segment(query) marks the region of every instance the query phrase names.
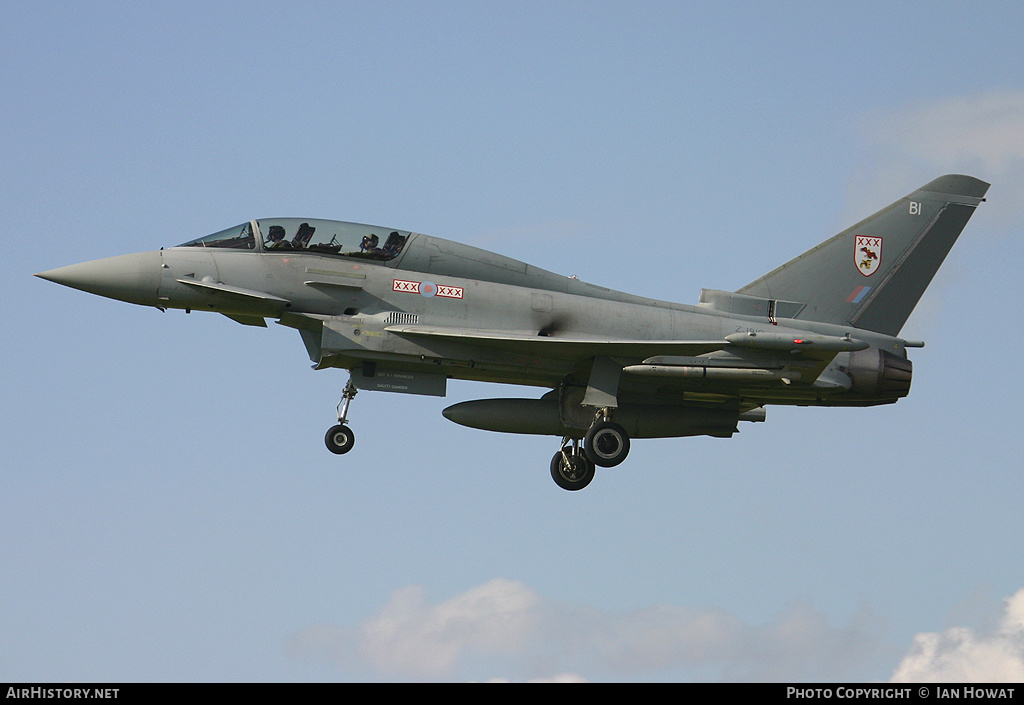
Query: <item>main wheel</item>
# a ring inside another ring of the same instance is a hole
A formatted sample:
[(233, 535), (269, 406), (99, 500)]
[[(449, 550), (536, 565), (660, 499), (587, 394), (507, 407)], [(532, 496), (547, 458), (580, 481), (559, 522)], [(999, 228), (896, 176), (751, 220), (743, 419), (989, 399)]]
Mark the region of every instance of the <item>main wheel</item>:
[(595, 470), (594, 464), (583, 455), (574, 455), (560, 451), (553, 456), (551, 463), (551, 474), (553, 479), (558, 486), (566, 490), (573, 491), (580, 490), (587, 486), (594, 478)]
[(327, 447), (332, 453), (339, 454), (344, 454), (351, 450), (354, 445), (355, 439), (354, 432), (347, 426), (342, 424), (338, 424), (329, 429), (325, 436), (325, 443)]
[(588, 431), (584, 440), (584, 449), (587, 456), (594, 464), (603, 467), (613, 467), (624, 461), (630, 449), (630, 442), (627, 432), (619, 425), (610, 421), (598, 421)]

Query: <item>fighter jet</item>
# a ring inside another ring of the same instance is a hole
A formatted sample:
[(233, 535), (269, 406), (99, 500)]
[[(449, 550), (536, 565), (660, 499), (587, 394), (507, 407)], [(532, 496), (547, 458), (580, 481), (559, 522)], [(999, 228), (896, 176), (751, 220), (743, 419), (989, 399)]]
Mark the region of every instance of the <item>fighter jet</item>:
[(350, 372), (325, 442), (331, 453), (348, 454), (356, 442), (347, 414), (358, 389), (445, 396), (449, 378), (546, 388), (539, 398), (482, 399), (454, 404), (441, 412), (455, 423), (490, 431), (558, 436), (562, 441), (549, 466), (553, 480), (565, 490), (581, 490), (592, 481), (596, 467), (615, 467), (626, 459), (632, 439), (705, 435), (730, 438), (742, 422), (764, 422), (767, 405), (866, 406), (892, 403), (908, 394), (913, 370), (906, 349), (925, 345), (898, 337), (902, 327), (990, 185), (970, 176), (946, 174), (734, 292), (704, 288), (696, 305), (666, 302), (600, 287), (472, 246), (404, 230), (313, 218), (256, 219), (167, 249), (112, 257), (50, 270), (35, 276), (91, 293), (144, 306), (216, 312), (244, 325), (267, 327), (266, 318), (298, 331), (315, 369), (340, 368)]

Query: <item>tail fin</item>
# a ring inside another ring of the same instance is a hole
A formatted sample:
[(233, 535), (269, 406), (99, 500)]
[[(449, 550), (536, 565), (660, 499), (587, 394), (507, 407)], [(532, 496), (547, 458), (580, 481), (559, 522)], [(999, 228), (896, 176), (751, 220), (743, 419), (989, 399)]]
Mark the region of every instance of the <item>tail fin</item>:
[(844, 325), (848, 324), (889, 335), (897, 335), (946, 256), (987, 191), (989, 184), (970, 176), (946, 175), (936, 179), (909, 195), (742, 288), (736, 293), (805, 303), (796, 318)]

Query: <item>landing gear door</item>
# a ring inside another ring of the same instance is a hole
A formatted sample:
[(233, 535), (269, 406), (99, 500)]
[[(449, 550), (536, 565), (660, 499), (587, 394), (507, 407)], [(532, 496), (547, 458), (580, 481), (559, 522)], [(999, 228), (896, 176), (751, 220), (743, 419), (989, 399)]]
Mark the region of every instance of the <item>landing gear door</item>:
[(361, 369), (353, 370), (351, 380), (357, 389), (364, 390), (386, 391), (402, 393), (445, 397), (446, 393), (446, 376), (442, 374), (393, 370), (387, 368), (371, 362), (365, 362)]

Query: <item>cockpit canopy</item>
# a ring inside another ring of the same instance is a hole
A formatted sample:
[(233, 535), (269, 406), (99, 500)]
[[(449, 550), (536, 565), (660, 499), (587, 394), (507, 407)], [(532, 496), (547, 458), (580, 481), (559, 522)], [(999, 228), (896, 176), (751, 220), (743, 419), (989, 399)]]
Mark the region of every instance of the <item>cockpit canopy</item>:
[(209, 247), (277, 252), (301, 251), (378, 261), (389, 261), (401, 253), (411, 233), (407, 231), (397, 231), (382, 227), (338, 221), (295, 218), (277, 218), (249, 222), (179, 245), (183, 247)]

